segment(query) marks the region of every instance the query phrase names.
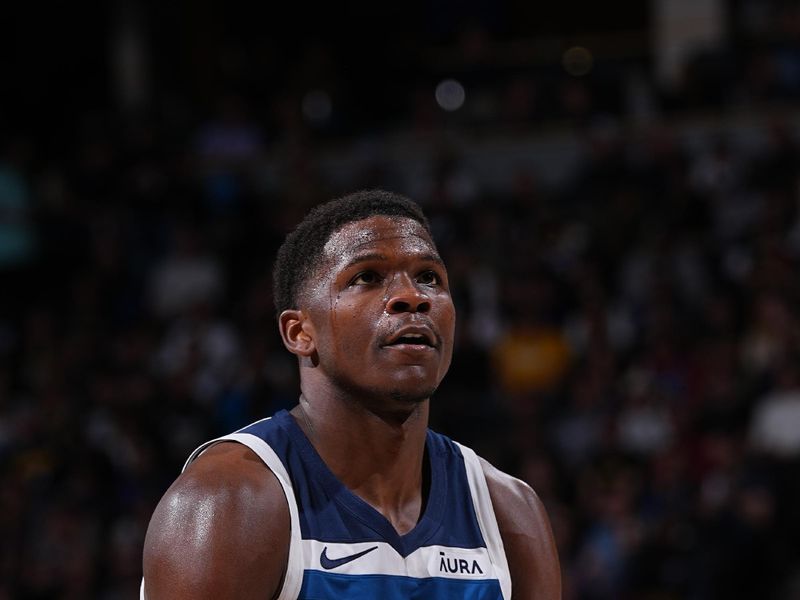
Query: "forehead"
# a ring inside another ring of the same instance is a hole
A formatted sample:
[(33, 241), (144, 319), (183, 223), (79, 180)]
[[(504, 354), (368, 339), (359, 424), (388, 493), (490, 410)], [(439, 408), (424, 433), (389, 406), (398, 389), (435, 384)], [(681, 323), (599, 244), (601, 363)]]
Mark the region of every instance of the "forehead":
[(389, 245), (400, 253), (433, 255), (438, 257), (433, 241), (423, 226), (415, 220), (404, 217), (375, 216), (346, 224), (331, 235), (323, 250), (324, 256), (334, 264), (351, 258), (355, 255)]

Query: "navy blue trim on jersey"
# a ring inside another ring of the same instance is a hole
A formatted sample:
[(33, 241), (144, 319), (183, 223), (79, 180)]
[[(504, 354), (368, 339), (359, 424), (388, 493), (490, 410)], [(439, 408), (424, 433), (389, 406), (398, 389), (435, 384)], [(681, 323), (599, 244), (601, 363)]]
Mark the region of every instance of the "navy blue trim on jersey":
[(373, 600), (377, 598), (384, 600), (398, 600), (442, 598), (464, 600), (497, 600), (503, 596), (497, 579), (472, 581), (433, 577), (422, 580), (410, 577), (379, 575), (362, 576), (340, 575), (309, 570), (304, 575), (301, 598), (345, 598), (349, 600)]

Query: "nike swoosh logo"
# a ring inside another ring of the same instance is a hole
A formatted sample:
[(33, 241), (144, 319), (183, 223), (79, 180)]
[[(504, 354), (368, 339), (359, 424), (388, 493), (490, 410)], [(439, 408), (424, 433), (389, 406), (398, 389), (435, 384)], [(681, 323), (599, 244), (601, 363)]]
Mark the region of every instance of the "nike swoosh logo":
[(327, 555), (327, 545), (323, 550), (320, 557), (320, 564), (324, 569), (328, 570), (336, 568), (359, 558), (377, 549), (377, 546), (372, 547), (358, 553), (334, 559), (330, 559)]

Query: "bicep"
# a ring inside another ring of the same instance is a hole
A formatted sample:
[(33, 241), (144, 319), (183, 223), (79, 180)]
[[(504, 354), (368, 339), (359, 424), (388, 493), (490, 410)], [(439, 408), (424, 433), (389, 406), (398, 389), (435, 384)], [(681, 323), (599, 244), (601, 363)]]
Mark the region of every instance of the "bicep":
[(286, 500), (275, 476), (262, 465), (242, 464), (225, 464), (226, 454), (245, 452), (242, 447), (216, 450), (208, 459), (201, 459), (176, 481), (157, 506), (150, 523), (145, 541), (143, 564), (147, 600), (174, 599), (271, 598), (280, 585), (288, 556), (289, 534), (289, 515)]
[(514, 600), (556, 600), (561, 598), (561, 578), (559, 561), (556, 546), (546, 511), (540, 499), (528, 485), (501, 472), (485, 462), (484, 468), (510, 571)]

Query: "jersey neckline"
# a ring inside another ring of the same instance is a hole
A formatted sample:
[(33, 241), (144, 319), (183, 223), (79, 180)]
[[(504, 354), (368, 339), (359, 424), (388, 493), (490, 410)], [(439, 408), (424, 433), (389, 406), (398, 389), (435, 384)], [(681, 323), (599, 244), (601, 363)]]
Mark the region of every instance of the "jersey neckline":
[(400, 535), (388, 519), (377, 510), (349, 489), (334, 475), (290, 413), (284, 409), (273, 415), (291, 438), (303, 460), (319, 475), (319, 482), (330, 496), (389, 544), (403, 557), (407, 556), (433, 535), (441, 524), (447, 492), (447, 471), (444, 464), (444, 457), (438, 449), (430, 429), (426, 430), (426, 454), (430, 469), (430, 486), (422, 515), (414, 527), (407, 534)]

